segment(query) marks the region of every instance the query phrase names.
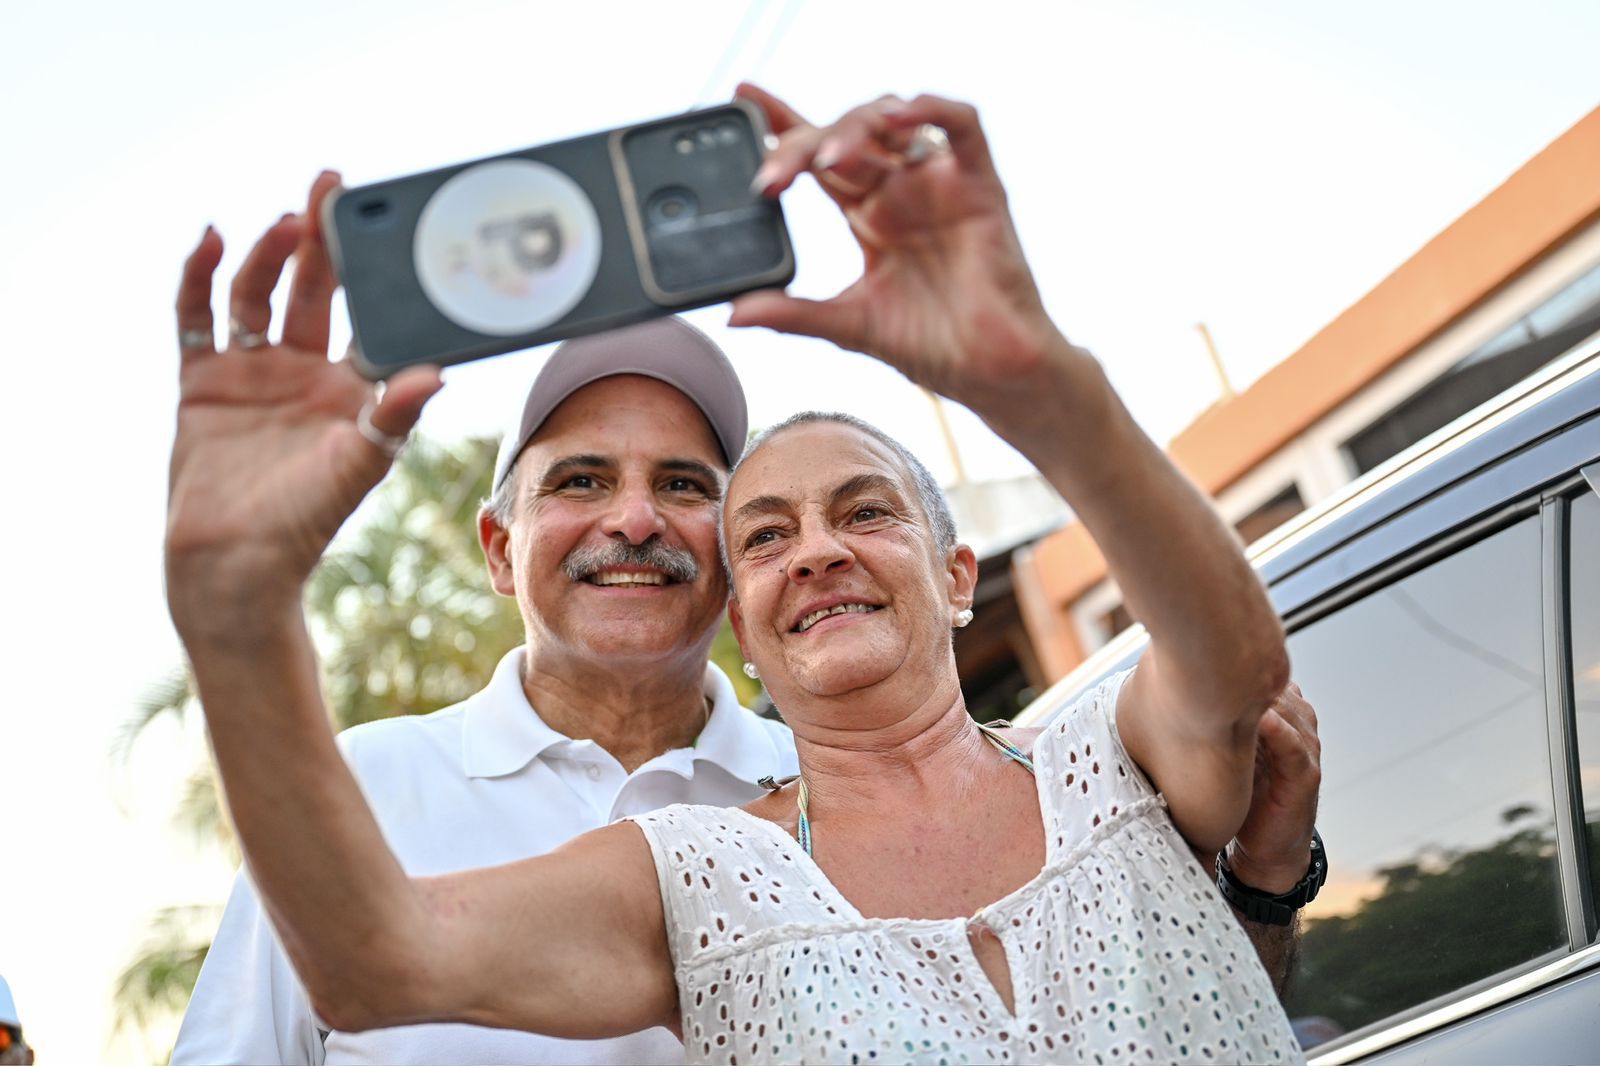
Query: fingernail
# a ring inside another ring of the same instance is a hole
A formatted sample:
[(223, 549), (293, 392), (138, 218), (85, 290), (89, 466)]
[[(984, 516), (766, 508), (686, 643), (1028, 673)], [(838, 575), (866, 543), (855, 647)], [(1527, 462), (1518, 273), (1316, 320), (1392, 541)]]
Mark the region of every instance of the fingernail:
[(758, 169), (750, 185), (750, 192), (759, 195), (764, 195), (776, 180), (780, 168), (775, 161), (766, 161)]
[(820, 170), (829, 170), (838, 163), (841, 152), (841, 147), (837, 140), (829, 138), (821, 144), (813, 159), (814, 168)]
[(202, 234), (202, 240), (209, 236), (215, 232), (215, 226), (208, 222)]

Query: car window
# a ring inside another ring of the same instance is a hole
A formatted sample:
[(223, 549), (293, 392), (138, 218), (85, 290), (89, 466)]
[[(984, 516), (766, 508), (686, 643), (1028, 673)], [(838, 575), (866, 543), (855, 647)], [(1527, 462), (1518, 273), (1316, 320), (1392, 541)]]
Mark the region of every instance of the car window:
[(1589, 845), (1590, 883), (1600, 907), (1600, 497), (1588, 491), (1572, 503), (1570, 523), (1570, 616), (1573, 676), (1581, 785)]
[(1565, 944), (1547, 752), (1542, 642), (1539, 519), (1534, 516), (1491, 535), (1296, 631), (1289, 642), (1295, 677), (1318, 712), (1324, 778), (1318, 822), (1330, 856), (1330, 877), (1318, 900), (1304, 912), (1302, 955), (1286, 1004), (1303, 1031), (1325, 1038), (1354, 1030), (1533, 959)]

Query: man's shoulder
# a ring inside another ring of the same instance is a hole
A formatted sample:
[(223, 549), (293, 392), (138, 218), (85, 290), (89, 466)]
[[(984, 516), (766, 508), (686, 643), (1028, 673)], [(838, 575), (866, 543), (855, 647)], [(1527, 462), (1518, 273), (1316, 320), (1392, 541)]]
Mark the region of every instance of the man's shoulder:
[(338, 734), (337, 741), (347, 760), (353, 764), (363, 764), (392, 757), (409, 758), (430, 749), (445, 753), (459, 753), (465, 715), (472, 701), (470, 699), (427, 714), (406, 714), (364, 722), (347, 728)]
[(759, 733), (769, 738), (780, 748), (786, 750), (794, 750), (794, 741), (792, 731), (781, 721), (765, 717), (752, 710), (745, 709), (745, 728)]
[(787, 776), (798, 772), (798, 764), (794, 738), (791, 730), (779, 720), (768, 718), (745, 708), (740, 716), (740, 726), (743, 733), (743, 744), (753, 746), (764, 744), (769, 745), (776, 762), (776, 776)]

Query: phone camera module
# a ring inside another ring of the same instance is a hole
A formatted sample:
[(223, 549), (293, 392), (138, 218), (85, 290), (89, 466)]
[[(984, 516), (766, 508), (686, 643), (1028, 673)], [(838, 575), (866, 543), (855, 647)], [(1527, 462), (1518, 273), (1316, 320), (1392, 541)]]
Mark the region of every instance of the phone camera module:
[(716, 135), (721, 144), (726, 147), (738, 144), (741, 139), (740, 127), (735, 122), (722, 122), (716, 128)]
[(673, 144), (675, 150), (680, 154), (688, 154), (693, 152), (695, 148), (695, 141), (692, 135), (685, 133), (675, 138)]
[(670, 186), (657, 191), (647, 200), (645, 213), (648, 223), (653, 226), (670, 226), (686, 222), (698, 213), (699, 203), (694, 191), (682, 186)]

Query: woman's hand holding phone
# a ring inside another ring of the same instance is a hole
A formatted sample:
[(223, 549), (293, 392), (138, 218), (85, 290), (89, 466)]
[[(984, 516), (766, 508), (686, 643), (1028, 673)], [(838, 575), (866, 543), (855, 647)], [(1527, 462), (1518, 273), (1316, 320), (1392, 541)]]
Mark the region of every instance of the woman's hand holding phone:
[[(208, 635), (247, 640), (255, 622), (282, 608), (298, 611), (301, 588), (337, 529), (390, 467), (394, 450), (384, 442), (403, 440), (442, 381), (435, 367), (416, 367), (392, 379), (380, 397), (346, 360), (328, 360), (330, 305), (336, 285), (317, 222), (320, 202), (338, 183), (337, 175), (325, 172), (314, 181), (306, 214), (285, 216), (267, 230), (244, 260), (231, 284), (229, 339), (222, 351), (204, 340), (213, 334), (212, 279), (223, 252), (222, 237), (209, 227), (184, 265), (176, 307), (182, 345), (178, 418), (170, 472), (166, 563), (170, 609), (185, 638)], [(291, 257), (295, 265), (280, 338), (272, 342), (270, 297)]]

